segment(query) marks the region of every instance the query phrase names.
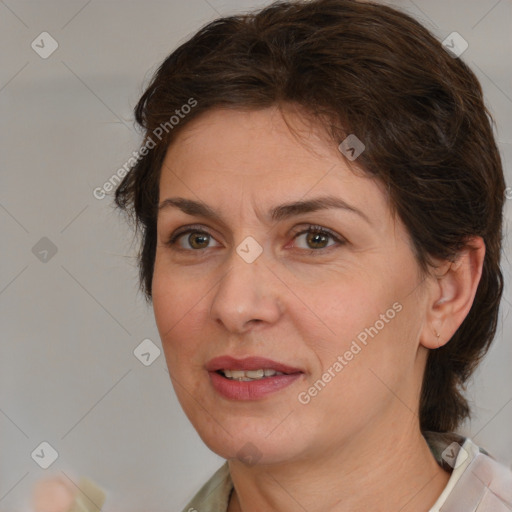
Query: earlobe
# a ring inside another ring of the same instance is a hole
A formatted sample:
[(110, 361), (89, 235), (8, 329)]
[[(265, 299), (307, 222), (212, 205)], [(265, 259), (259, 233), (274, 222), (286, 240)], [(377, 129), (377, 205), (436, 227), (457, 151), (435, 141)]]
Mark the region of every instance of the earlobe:
[(435, 333), (436, 339), (436, 348), (439, 348), (441, 345), (440, 334), (436, 329)]
[(420, 341), (423, 346), (430, 349), (436, 349), (446, 344), (453, 336), (468, 314), (473, 303), (481, 276), (485, 254), (485, 243), (481, 237), (472, 237), (468, 242), (466, 248), (460, 252), (455, 262), (445, 262), (441, 267), (443, 272), (432, 277), (432, 285), (429, 290), (425, 326), (421, 334)]

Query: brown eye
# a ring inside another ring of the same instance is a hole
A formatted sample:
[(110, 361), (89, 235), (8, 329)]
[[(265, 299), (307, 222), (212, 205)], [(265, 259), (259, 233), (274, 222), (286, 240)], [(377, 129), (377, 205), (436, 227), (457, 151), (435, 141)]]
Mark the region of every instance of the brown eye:
[(187, 240), (191, 246), (195, 249), (202, 249), (207, 247), (209, 239), (209, 235), (201, 233), (194, 232), (194, 233), (189, 234)]
[(308, 232), (306, 238), (306, 242), (313, 245), (313, 248), (324, 248), (326, 243), (328, 242), (328, 238), (330, 238), (330, 236), (322, 233), (314, 232)]
[[(207, 249), (209, 244), (213, 239), (212, 235), (205, 231), (200, 229), (188, 228), (188, 229), (179, 231), (173, 234), (170, 239), (166, 243), (167, 246), (173, 247), (177, 245), (179, 250), (197, 250)], [(184, 236), (188, 234), (188, 238)], [(184, 245), (184, 243), (189, 245)]]
[[(300, 232), (295, 235), (294, 240), (302, 236), (302, 235), (306, 235), (305, 239), (306, 247), (299, 247), (307, 250), (312, 253), (317, 252), (337, 244), (339, 245), (346, 243), (341, 238), (337, 236), (329, 230), (326, 229), (319, 226), (309, 226), (309, 228)], [(327, 246), (329, 239), (333, 240), (335, 242)]]

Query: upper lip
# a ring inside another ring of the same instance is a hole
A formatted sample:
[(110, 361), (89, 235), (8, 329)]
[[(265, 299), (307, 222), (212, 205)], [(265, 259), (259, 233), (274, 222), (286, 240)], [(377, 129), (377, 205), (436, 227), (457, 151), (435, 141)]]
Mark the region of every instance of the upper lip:
[(271, 369), (285, 374), (300, 373), (304, 372), (300, 369), (262, 357), (250, 357), (239, 359), (226, 355), (213, 358), (205, 366), (208, 371), (214, 371), (227, 369), (232, 370), (244, 370), (246, 371), (262, 369)]

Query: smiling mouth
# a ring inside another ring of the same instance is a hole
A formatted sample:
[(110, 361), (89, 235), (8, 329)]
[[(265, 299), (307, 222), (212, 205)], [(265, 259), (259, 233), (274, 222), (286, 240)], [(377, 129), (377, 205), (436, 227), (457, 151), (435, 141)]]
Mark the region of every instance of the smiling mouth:
[(224, 398), (235, 402), (244, 401), (259, 400), (285, 389), (304, 375), (304, 371), (296, 367), (289, 366), (263, 357), (251, 357), (243, 359), (237, 359), (230, 356), (223, 356), (212, 360), (205, 365), (210, 377), (210, 383), (218, 394)]
[(250, 381), (267, 379), (275, 376), (286, 375), (285, 373), (270, 369), (246, 370), (236, 370), (222, 369), (215, 372), (221, 375), (226, 378), (231, 380), (244, 381)]

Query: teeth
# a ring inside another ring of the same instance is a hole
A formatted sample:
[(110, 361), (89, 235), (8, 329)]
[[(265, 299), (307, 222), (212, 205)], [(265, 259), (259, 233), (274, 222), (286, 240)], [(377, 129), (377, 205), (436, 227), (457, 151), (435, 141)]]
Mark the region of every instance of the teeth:
[(240, 373), (245, 373), (245, 376), (250, 378), (255, 379), (264, 377), (264, 373), (265, 373), (263, 369), (259, 369), (261, 370), (258, 370), (242, 372)]
[(233, 370), (223, 369), (222, 372), (227, 378), (235, 380), (244, 381), (258, 380), (267, 377), (278, 375), (284, 375), (284, 373), (276, 371), (272, 369), (262, 369), (246, 371), (240, 370)]

